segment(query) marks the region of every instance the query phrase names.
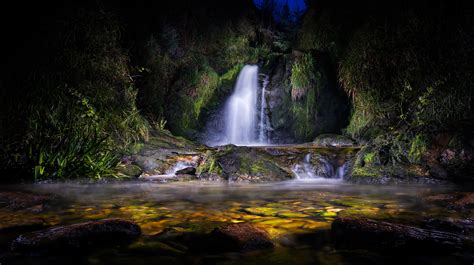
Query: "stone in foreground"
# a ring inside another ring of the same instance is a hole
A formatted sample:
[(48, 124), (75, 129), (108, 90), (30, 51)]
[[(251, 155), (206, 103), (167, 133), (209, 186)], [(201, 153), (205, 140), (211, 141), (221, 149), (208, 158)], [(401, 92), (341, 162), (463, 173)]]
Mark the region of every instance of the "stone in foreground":
[(406, 251), (425, 252), (439, 251), (444, 253), (449, 252), (465, 251), (472, 250), (472, 240), (461, 235), (433, 230), (428, 230), (410, 226), (360, 218), (336, 218), (332, 224), (332, 235), (335, 241), (337, 247), (351, 249), (363, 249), (367, 248), (381, 250), (397, 249)]
[(221, 248), (228, 250), (247, 251), (262, 249), (266, 249), (274, 247), (274, 245), (265, 231), (246, 223), (241, 223), (237, 224), (231, 224), (221, 227), (215, 229), (212, 233), (214, 239), (219, 242)]
[(137, 224), (129, 221), (118, 219), (105, 219), (103, 220), (86, 222), (70, 225), (57, 227), (39, 231), (29, 234), (20, 236), (14, 240), (11, 246), (12, 251), (23, 253), (37, 254), (50, 253), (61, 254), (64, 252), (79, 250), (90, 247), (101, 245), (113, 245), (130, 242), (140, 236), (141, 230)]

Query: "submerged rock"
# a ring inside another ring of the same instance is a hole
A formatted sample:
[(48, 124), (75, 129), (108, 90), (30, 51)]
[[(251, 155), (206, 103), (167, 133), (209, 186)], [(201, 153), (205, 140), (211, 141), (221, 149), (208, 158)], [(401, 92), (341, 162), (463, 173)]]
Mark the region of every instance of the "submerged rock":
[(15, 252), (36, 254), (51, 253), (61, 254), (62, 251), (73, 251), (99, 245), (113, 245), (130, 242), (140, 236), (141, 230), (139, 226), (133, 222), (119, 219), (103, 219), (105, 220), (87, 222), (70, 225), (51, 228), (20, 236), (13, 241), (10, 249)]
[(44, 203), (48, 202), (50, 199), (50, 197), (43, 195), (39, 195), (21, 192), (0, 192), (0, 207), (5, 207), (11, 210), (22, 210), (26, 209), (31, 211), (36, 212), (42, 211)]
[(467, 251), (472, 250), (473, 241), (464, 236), (451, 233), (425, 229), (404, 225), (373, 220), (360, 218), (352, 218), (337, 218), (332, 224), (332, 235), (337, 247), (341, 248), (356, 249), (364, 249), (366, 248), (380, 250), (399, 249), (409, 252), (428, 252), (435, 251), (446, 252)]
[(439, 194), (431, 196), (424, 198), (425, 201), (433, 203), (440, 204), (447, 207), (451, 209), (462, 210), (474, 210), (474, 192), (455, 192), (453, 193)]
[(221, 227), (215, 229), (211, 234), (214, 240), (216, 240), (220, 247), (224, 249), (231, 250), (248, 251), (252, 250), (265, 249), (274, 247), (274, 245), (270, 239), (266, 231), (262, 230), (247, 223), (240, 223), (238, 224), (231, 224)]

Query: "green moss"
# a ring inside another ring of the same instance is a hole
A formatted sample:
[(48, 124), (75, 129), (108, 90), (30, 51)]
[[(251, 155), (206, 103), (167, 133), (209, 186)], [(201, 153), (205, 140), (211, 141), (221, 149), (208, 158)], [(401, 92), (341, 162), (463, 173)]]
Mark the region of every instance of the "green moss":
[(375, 162), (375, 158), (376, 154), (373, 152), (369, 152), (364, 155), (363, 161), (367, 164), (373, 164)]
[(381, 176), (379, 171), (375, 168), (368, 167), (355, 166), (352, 170), (351, 175), (352, 173), (352, 177), (379, 177)]
[(217, 161), (218, 157), (217, 154), (212, 151), (207, 151), (205, 157), (204, 161), (198, 166), (197, 170), (197, 174), (199, 175), (214, 174), (218, 175), (222, 175), (222, 169), (219, 165)]
[(422, 135), (417, 135), (413, 138), (408, 156), (410, 162), (415, 163), (420, 163), (425, 152), (426, 152), (428, 143), (426, 137)]
[(219, 77), (217, 73), (211, 69), (206, 69), (201, 73), (197, 79), (196, 85), (195, 83), (197, 96), (194, 100), (194, 114), (197, 120), (199, 118), (202, 110), (209, 102), (216, 90), (220, 83)]
[(308, 90), (315, 88), (314, 86), (316, 77), (315, 74), (315, 68), (313, 63), (313, 59), (311, 54), (304, 54), (293, 63), (291, 73), (291, 77), (290, 77), (292, 89), (291, 91), (292, 99), (295, 101), (304, 97)]
[(314, 127), (313, 123), (315, 118), (314, 116), (317, 109), (316, 100), (316, 96), (317, 92), (315, 87), (311, 87), (306, 93), (304, 98), (302, 100), (292, 103), (292, 109), (291, 107), (292, 115), (294, 120), (293, 127), (294, 134), (297, 139), (306, 140), (310, 140), (314, 135)]

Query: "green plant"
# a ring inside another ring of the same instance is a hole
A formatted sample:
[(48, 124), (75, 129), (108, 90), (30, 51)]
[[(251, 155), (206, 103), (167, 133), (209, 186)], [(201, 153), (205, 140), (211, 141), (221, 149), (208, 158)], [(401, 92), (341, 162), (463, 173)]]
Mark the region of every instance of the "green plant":
[(112, 141), (109, 135), (104, 134), (100, 117), (87, 98), (75, 90), (69, 89), (72, 101), (59, 103), (46, 111), (39, 106), (29, 121), (29, 130), (25, 144), (28, 148), (28, 159), (32, 162), (33, 173), (36, 180), (47, 178), (66, 178), (83, 177), (100, 178), (114, 175), (114, 169), (118, 161), (116, 152), (114, 152)]
[(292, 100), (296, 101), (304, 97), (309, 89), (311, 89), (314, 87), (314, 83), (316, 78), (315, 74), (315, 70), (312, 57), (310, 54), (304, 54), (294, 62), (292, 66), (291, 77), (291, 84), (292, 88), (291, 92)]
[(375, 162), (375, 160), (376, 154), (373, 152), (369, 152), (364, 155), (363, 160), (366, 164), (371, 164)]
[(156, 130), (160, 131), (164, 131), (166, 129), (166, 125), (167, 121), (163, 118), (162, 118), (157, 122), (153, 122), (153, 128)]
[(408, 158), (410, 162), (415, 163), (420, 163), (422, 159), (422, 158), (425, 153), (427, 149), (428, 143), (426, 136), (422, 135), (416, 135), (413, 139), (411, 143), (410, 149), (408, 154)]

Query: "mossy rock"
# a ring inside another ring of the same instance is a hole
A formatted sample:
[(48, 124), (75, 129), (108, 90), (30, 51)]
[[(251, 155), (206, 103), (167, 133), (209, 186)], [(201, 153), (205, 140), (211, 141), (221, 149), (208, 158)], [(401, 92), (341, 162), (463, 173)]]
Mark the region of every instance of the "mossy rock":
[(399, 132), (379, 136), (371, 141), (358, 152), (351, 166), (349, 180), (353, 182), (362, 183), (374, 183), (378, 184), (399, 183), (435, 183), (440, 182), (431, 176), (428, 168), (423, 164), (419, 162), (424, 155), (426, 148), (424, 143), (419, 136), (413, 137), (407, 133)]
[(138, 165), (130, 164), (122, 164), (124, 165), (120, 165), (116, 168), (120, 176), (121, 175), (125, 177), (129, 177), (136, 178), (140, 176), (143, 172), (142, 167), (141, 169)]
[(352, 139), (348, 137), (342, 135), (332, 134), (321, 134), (314, 139), (312, 143), (313, 145), (329, 147), (348, 147), (356, 145), (356, 142)]
[(220, 175), (222, 179), (233, 181), (266, 182), (264, 181), (280, 181), (292, 178), (291, 174), (283, 167), (277, 164), (267, 153), (255, 148), (243, 147), (239, 147), (232, 145), (226, 145), (214, 151), (209, 151), (206, 155), (207, 157), (198, 169), (198, 173), (202, 179), (218, 175)]

